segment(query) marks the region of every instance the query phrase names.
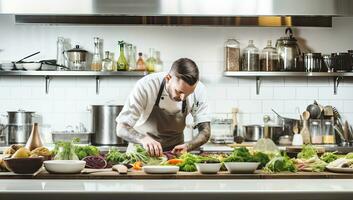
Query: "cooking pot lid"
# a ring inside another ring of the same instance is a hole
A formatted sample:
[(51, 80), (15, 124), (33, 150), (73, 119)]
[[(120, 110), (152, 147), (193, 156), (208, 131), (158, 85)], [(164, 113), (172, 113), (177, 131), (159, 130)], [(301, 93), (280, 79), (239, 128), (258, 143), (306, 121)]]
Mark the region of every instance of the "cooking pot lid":
[(7, 113), (36, 113), (33, 111), (27, 111), (20, 109), (16, 111), (7, 111)]
[(79, 45), (76, 45), (75, 48), (74, 48), (66, 51), (69, 52), (82, 52), (86, 53), (87, 51), (83, 49), (81, 49)]

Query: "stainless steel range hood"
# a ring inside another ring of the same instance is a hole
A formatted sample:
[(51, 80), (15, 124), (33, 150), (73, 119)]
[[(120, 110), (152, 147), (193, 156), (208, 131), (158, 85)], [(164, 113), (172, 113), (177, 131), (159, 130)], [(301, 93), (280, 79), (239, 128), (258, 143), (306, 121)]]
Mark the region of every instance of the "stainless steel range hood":
[(205, 25), (228, 26), (325, 26), (332, 26), (332, 17), (347, 16), (353, 16), (353, 0), (0, 0), (0, 14), (12, 14), (16, 15), (16, 23), (48, 23), (81, 24), (96, 24), (167, 25)]

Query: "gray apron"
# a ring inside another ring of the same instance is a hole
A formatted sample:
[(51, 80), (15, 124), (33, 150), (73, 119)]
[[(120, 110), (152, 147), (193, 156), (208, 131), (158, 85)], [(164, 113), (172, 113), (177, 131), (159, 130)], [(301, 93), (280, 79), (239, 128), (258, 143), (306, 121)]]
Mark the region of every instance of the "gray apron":
[[(158, 95), (150, 115), (146, 121), (143, 125), (138, 128), (149, 136), (160, 143), (164, 151), (169, 151), (173, 149), (177, 145), (184, 143), (184, 138), (183, 131), (185, 127), (185, 121), (188, 111), (187, 113), (186, 99), (182, 103), (182, 110), (176, 113), (172, 114), (165, 110), (159, 107), (159, 104), (165, 84), (165, 79), (163, 79), (159, 90)], [(128, 145), (131, 146), (131, 144)]]

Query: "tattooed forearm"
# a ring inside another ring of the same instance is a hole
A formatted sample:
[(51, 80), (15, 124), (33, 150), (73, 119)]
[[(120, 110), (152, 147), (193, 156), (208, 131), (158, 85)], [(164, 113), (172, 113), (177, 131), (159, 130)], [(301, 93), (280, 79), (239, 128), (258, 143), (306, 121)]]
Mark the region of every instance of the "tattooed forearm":
[(120, 137), (125, 140), (129, 142), (136, 143), (140, 143), (140, 140), (146, 136), (146, 135), (143, 134), (138, 132), (133, 128), (127, 125), (118, 125), (117, 128), (117, 133), (118, 137)]
[(199, 132), (199, 134), (192, 140), (187, 144), (188, 148), (188, 151), (194, 150), (195, 149), (206, 143), (209, 140), (211, 132), (210, 127), (210, 122), (202, 122), (204, 123), (200, 123), (197, 125)]

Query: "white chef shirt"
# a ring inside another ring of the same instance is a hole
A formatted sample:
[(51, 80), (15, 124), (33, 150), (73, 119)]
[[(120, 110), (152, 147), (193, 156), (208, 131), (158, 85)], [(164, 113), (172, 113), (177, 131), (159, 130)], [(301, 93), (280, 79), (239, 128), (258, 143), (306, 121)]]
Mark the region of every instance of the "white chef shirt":
[[(132, 91), (127, 99), (123, 108), (116, 120), (117, 124), (126, 124), (132, 127), (141, 132), (138, 127), (142, 126), (146, 121), (151, 113), (157, 97), (163, 78), (168, 74), (165, 72), (158, 73), (154, 73), (146, 76), (139, 80)], [(194, 120), (195, 125), (199, 123), (206, 122), (211, 122), (210, 118), (208, 104), (205, 91), (205, 86), (199, 81), (193, 93), (186, 98), (188, 111), (192, 116)], [(182, 109), (182, 101), (180, 102), (175, 101), (170, 98), (165, 88), (164, 88), (160, 100), (159, 107), (171, 113), (176, 113)]]

